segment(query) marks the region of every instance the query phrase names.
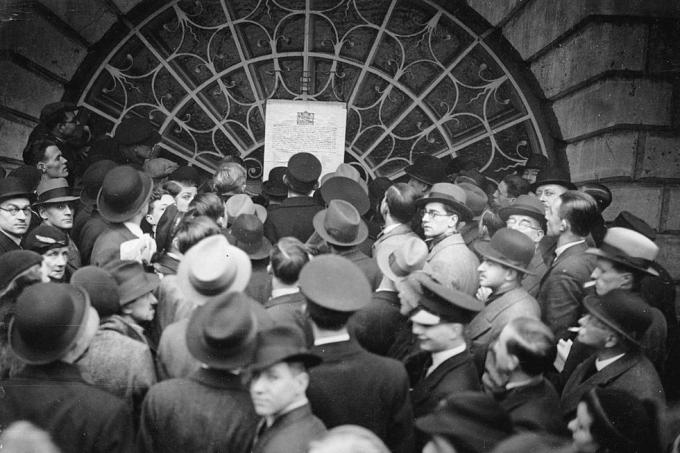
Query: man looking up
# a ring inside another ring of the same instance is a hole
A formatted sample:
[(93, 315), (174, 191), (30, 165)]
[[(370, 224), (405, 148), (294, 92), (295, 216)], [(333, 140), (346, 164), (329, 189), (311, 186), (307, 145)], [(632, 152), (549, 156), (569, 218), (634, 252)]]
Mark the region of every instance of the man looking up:
[(416, 208), (415, 203), (419, 193), (410, 185), (403, 183), (396, 183), (388, 187), (380, 204), (380, 213), (384, 221), (384, 226), (373, 245), (372, 246), (372, 256), (376, 257), (379, 249), (384, 243), (394, 241), (399, 242), (404, 241), (410, 237), (418, 237), (412, 230), (410, 225), (412, 220), (416, 213)]

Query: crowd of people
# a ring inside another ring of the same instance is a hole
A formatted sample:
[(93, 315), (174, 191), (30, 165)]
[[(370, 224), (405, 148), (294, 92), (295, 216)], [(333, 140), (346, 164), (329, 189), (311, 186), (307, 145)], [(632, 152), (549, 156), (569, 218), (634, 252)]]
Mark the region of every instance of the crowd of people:
[(530, 155), (525, 166), (497, 183), (483, 175), (472, 160), (417, 156), (400, 182), (379, 177), (368, 181), (349, 163), (324, 176), (318, 158), (302, 151), (271, 171), (256, 194), (247, 185), (247, 169), (238, 157), (226, 156), (211, 175), (159, 155), (160, 134), (143, 117), (123, 120), (112, 137), (91, 138), (76, 105), (59, 103), (46, 106), (24, 152), (25, 163), (0, 180), (0, 446), (11, 452), (117, 452), (398, 453), (567, 452), (658, 453), (678, 450), (679, 427), (674, 406), (680, 396), (680, 338), (673, 280), (659, 263), (654, 231), (645, 221), (626, 211), (602, 218), (613, 199), (609, 188), (597, 182), (577, 187), (541, 155)]

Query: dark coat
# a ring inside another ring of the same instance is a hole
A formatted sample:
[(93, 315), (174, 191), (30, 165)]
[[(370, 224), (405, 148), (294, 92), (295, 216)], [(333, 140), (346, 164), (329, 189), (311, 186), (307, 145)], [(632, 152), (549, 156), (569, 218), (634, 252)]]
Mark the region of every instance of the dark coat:
[(537, 249), (527, 269), (532, 273), (525, 275), (521, 282), (522, 285), (532, 297), (536, 298), (538, 295), (541, 281), (548, 268), (538, 250)]
[(271, 297), (272, 285), (271, 276), (266, 269), (270, 261), (267, 258), (262, 260), (251, 260), (252, 268), (251, 276), (247, 286), (244, 291), (248, 295), (261, 304), (264, 305), (267, 300)]
[(520, 431), (543, 432), (558, 435), (564, 435), (566, 431), (560, 411), (560, 397), (550, 382), (543, 378), (538, 382), (510, 389), (503, 393), (493, 396), (510, 415), (516, 430)]
[(20, 250), (23, 248), (15, 242), (8, 236), (4, 232), (0, 231), (0, 255), (10, 251), (16, 250)]
[(291, 236), (295, 237), (304, 243), (311, 236), (314, 231), (312, 221), (315, 214), (325, 208), (311, 197), (305, 196), (299, 196), (285, 199), (281, 204), (277, 205), (271, 206), (266, 220), (264, 224), (264, 231), (265, 235), (272, 243), (276, 243), (281, 237)]
[(309, 442), (320, 436), (327, 431), (322, 421), (312, 414), (310, 405), (307, 404), (299, 408), (293, 410), (276, 418), (271, 426), (265, 429), (263, 428), (264, 420), (261, 421), (259, 431), (264, 429), (260, 435), (256, 439), (251, 453), (307, 453)]
[(91, 263), (90, 259), (91, 257), (95, 242), (103, 233), (109, 229), (109, 225), (101, 216), (98, 211), (94, 210), (91, 216), (81, 227), (78, 234), (73, 236), (78, 245), (81, 255), (81, 264), (84, 266)]
[(377, 289), (381, 282), (382, 278), (382, 274), (374, 258), (372, 258), (360, 251), (357, 247), (352, 248), (352, 249), (339, 253), (339, 256), (343, 256), (353, 262), (365, 275), (373, 291)]
[(123, 223), (120, 224), (111, 224), (108, 229), (101, 234), (95, 241), (90, 259), (90, 264), (100, 267), (104, 266), (110, 262), (115, 260), (120, 259), (120, 245), (126, 241), (138, 239), (138, 237), (129, 230)]
[(156, 453), (175, 452), (180, 453), (197, 452), (216, 453), (220, 452), (239, 453), (249, 453), (259, 419), (253, 408), (248, 390), (241, 384), (241, 377), (224, 371), (209, 369), (200, 369), (186, 379), (174, 379), (162, 382), (152, 387), (144, 401), (138, 438), (138, 448), (140, 453)]
[(581, 243), (568, 248), (552, 263), (542, 280), (537, 300), (541, 308), (542, 320), (548, 325), (558, 338), (568, 338), (570, 335), (567, 329), (577, 325), (578, 318), (583, 314), (582, 300), (586, 293), (583, 284), (590, 280), (590, 276), (596, 265), (596, 256), (584, 253), (589, 246), (585, 243)]
[(639, 352), (628, 352), (622, 357), (600, 371), (589, 374), (594, 371), (596, 355), (593, 355), (583, 362), (576, 368), (567, 381), (561, 396), (561, 406), (564, 420), (568, 420), (575, 414), (576, 408), (582, 396), (591, 389), (595, 387), (611, 388), (626, 391), (640, 399), (647, 399), (653, 401), (663, 408), (665, 404), (665, 394), (658, 375), (651, 362)]
[(175, 258), (171, 256), (166, 253), (163, 253), (154, 261), (153, 266), (155, 272), (164, 276), (175, 275), (177, 272), (179, 264), (179, 259)]
[(360, 347), (356, 340), (351, 340), (315, 346), (312, 351), (322, 357), (324, 362), (310, 370), (310, 385), (307, 392), (314, 414), (321, 419), (329, 429), (344, 424), (355, 424), (369, 429), (382, 439), (392, 452), (411, 452), (413, 445), (413, 414), (409, 394), (409, 386), (407, 374), (402, 364), (394, 360), (369, 353)]
[(284, 295), (270, 299), (265, 304), (265, 308), (272, 319), (275, 325), (286, 325), (298, 327), (305, 337), (307, 345), (311, 347), (314, 341), (312, 328), (308, 316), (305, 312), (305, 308), (306, 300), (302, 294), (299, 292)]
[(37, 366), (27, 366), (13, 378), (1, 382), (3, 393), (0, 408), (0, 426), (4, 429), (14, 421), (25, 420), (48, 432), (55, 444), (63, 452), (118, 452), (127, 453), (133, 451), (134, 435), (130, 411), (122, 400), (112, 395), (86, 383), (75, 365), (59, 362), (55, 362), (47, 365)]
[(378, 291), (373, 294), (371, 302), (365, 307), (353, 314), (348, 321), (347, 327), (352, 337), (357, 339), (361, 346), (368, 351), (378, 355), (387, 356), (390, 349), (394, 344), (399, 332), (404, 329), (410, 330), (408, 319), (400, 313), (400, 303), (397, 292), (389, 291)]

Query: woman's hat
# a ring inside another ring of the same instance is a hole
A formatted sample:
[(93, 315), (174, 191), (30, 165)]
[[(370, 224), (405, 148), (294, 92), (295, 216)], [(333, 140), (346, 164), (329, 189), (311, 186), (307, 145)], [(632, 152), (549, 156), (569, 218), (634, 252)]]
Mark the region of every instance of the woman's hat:
[(470, 221), (473, 217), (473, 212), (467, 207), (466, 203), (467, 197), (465, 191), (457, 185), (449, 183), (439, 183), (433, 185), (431, 189), (427, 194), (416, 201), (416, 205), (420, 207), (432, 202), (439, 202), (448, 206), (455, 210), (463, 221)]
[(118, 294), (120, 306), (133, 302), (140, 297), (155, 290), (160, 285), (160, 278), (154, 273), (146, 273), (141, 263), (131, 260), (115, 260), (108, 264), (106, 268), (117, 283), (118, 289)]
[(110, 273), (103, 269), (95, 266), (85, 266), (75, 271), (70, 280), (71, 284), (82, 288), (88, 293), (92, 307), (98, 312), (100, 318), (104, 318), (119, 313), (120, 311), (119, 287), (116, 281)]
[(600, 248), (590, 248), (585, 252), (623, 265), (630, 268), (655, 276), (659, 275), (657, 271), (651, 267), (657, 256), (660, 248), (650, 239), (642, 234), (630, 229), (619, 227), (608, 228)]
[(584, 305), (589, 313), (613, 330), (626, 338), (633, 343), (639, 346), (640, 339), (652, 322), (652, 317), (650, 306), (641, 298), (632, 292), (619, 289), (615, 289), (602, 296), (591, 295), (584, 298)]
[(310, 352), (306, 347), (304, 338), (299, 330), (289, 326), (281, 325), (259, 332), (257, 336), (257, 345), (253, 362), (250, 367), (251, 371), (259, 371), (281, 362), (301, 362), (308, 368), (319, 364), (322, 360), (320, 357)]
[(348, 259), (338, 255), (328, 255), (317, 256), (307, 263), (303, 268), (300, 274), (298, 285), (302, 294), (309, 300), (322, 307), (341, 312), (354, 312), (364, 307), (370, 302), (372, 293), (370, 285), (365, 275), (358, 266)]
[(80, 198), (73, 195), (66, 179), (64, 178), (51, 178), (40, 182), (36, 190), (37, 198), (34, 204), (36, 206), (52, 203), (71, 202), (78, 200)]
[(331, 200), (327, 209), (319, 211), (313, 218), (313, 225), (316, 232), (329, 244), (341, 246), (354, 246), (360, 244), (365, 241), (368, 235), (368, 228), (365, 222), (361, 218), (358, 212), (354, 206), (348, 202), (343, 200)]
[(251, 260), (259, 260), (267, 258), (272, 248), (271, 242), (264, 237), (263, 224), (257, 216), (248, 214), (241, 214), (233, 221), (231, 229), (231, 234), (235, 240), (235, 245), (242, 250), (247, 253)]
[(535, 253), (535, 244), (529, 237), (518, 231), (507, 228), (502, 228), (495, 233), (490, 242), (477, 242), (474, 247), (477, 252), (486, 259), (500, 264), (526, 274), (534, 274), (527, 269)]
[(356, 208), (360, 215), (364, 215), (370, 208), (370, 202), (367, 191), (356, 181), (347, 177), (341, 176), (333, 176), (323, 183), (319, 190), (324, 201), (328, 205), (333, 200), (342, 200), (346, 201)]
[(411, 273), (422, 269), (425, 263), (428, 253), (428, 249), (426, 243), (417, 237), (409, 237), (405, 240), (401, 237), (388, 238), (379, 246), (376, 256), (376, 261), (384, 276), (395, 282), (408, 277)]
[(24, 249), (33, 251), (42, 255), (48, 251), (56, 248), (67, 247), (70, 241), (68, 235), (62, 230), (56, 227), (43, 223), (38, 226), (29, 232), (23, 240), (23, 247)]
[(11, 282), (19, 275), (35, 265), (40, 265), (43, 259), (41, 255), (33, 251), (27, 250), (11, 250), (0, 255), (0, 292), (4, 291)]
[(73, 346), (77, 340), (88, 316), (90, 304), (88, 296), (85, 290), (69, 284), (50, 283), (37, 283), (26, 288), (17, 299), (15, 316), (9, 325), (9, 341), (11, 350), (25, 363), (35, 365), (51, 363), (63, 357)]
[(150, 176), (129, 166), (120, 166), (110, 170), (105, 177), (97, 199), (97, 207), (103, 218), (113, 223), (121, 223), (127, 221), (135, 215), (149, 198), (152, 188), (152, 180)]
[(266, 220), (267, 216), (267, 211), (265, 207), (258, 204), (255, 204), (249, 196), (245, 194), (237, 194), (230, 197), (225, 204), (225, 209), (228, 221), (232, 223), (235, 218), (242, 214), (249, 214), (256, 215), (263, 224)]

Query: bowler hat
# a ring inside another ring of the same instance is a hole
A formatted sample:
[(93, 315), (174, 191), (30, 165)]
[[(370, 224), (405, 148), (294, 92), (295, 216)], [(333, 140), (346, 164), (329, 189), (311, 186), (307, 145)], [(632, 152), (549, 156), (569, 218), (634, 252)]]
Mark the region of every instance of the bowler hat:
[(152, 146), (161, 140), (161, 136), (150, 121), (144, 118), (135, 118), (123, 119), (116, 129), (114, 137), (117, 142), (126, 146), (137, 145), (145, 145)]
[(322, 170), (321, 162), (312, 154), (304, 152), (293, 154), (287, 163), (286, 178), (287, 185), (297, 192), (304, 193), (311, 192), (315, 187)]
[(589, 248), (586, 252), (624, 265), (624, 266), (650, 274), (655, 276), (659, 275), (657, 271), (651, 267), (659, 252), (659, 247), (653, 242), (642, 234), (630, 229), (618, 227), (608, 228), (600, 248)]
[(621, 211), (613, 221), (611, 226), (625, 228), (636, 231), (653, 241), (656, 239), (656, 233), (650, 225), (642, 219), (627, 211)]
[(270, 170), (267, 180), (262, 183), (262, 192), (269, 197), (278, 198), (284, 198), (287, 196), (288, 190), (283, 181), (283, 177), (286, 173), (286, 167), (281, 166), (275, 167)]
[(431, 190), (427, 194), (416, 201), (416, 205), (420, 207), (432, 202), (439, 202), (448, 206), (458, 213), (459, 217), (464, 221), (470, 221), (473, 217), (473, 213), (465, 204), (467, 199), (465, 191), (460, 186), (449, 183), (439, 183), (432, 186)]
[(320, 188), (320, 192), (325, 203), (328, 204), (333, 200), (343, 200), (348, 202), (354, 206), (360, 215), (364, 215), (370, 208), (370, 201), (367, 193), (358, 182), (343, 176), (334, 176), (326, 181)]
[(501, 219), (506, 222), (511, 215), (520, 215), (530, 217), (538, 221), (545, 233), (546, 229), (546, 225), (545, 208), (541, 201), (536, 196), (528, 194), (523, 194), (516, 198), (511, 204), (500, 209), (498, 213)]
[(535, 244), (529, 237), (519, 231), (506, 228), (501, 228), (495, 233), (490, 242), (482, 242), (476, 243), (474, 247), (478, 253), (486, 259), (516, 270), (523, 273), (534, 275), (527, 268), (533, 258), (535, 251)]
[(537, 153), (530, 154), (525, 163), (524, 166), (527, 169), (535, 169), (542, 170), (546, 168), (548, 164), (548, 160), (543, 154)]
[(420, 286), (419, 306), (411, 316), (412, 320), (420, 324), (435, 325), (441, 322), (468, 323), (483, 307), (483, 303), (470, 295), (441, 284), (425, 272), (415, 272), (410, 280)]
[(584, 304), (589, 313), (605, 324), (613, 330), (617, 332), (638, 346), (640, 339), (651, 323), (652, 317), (649, 305), (641, 298), (632, 292), (619, 289), (615, 289), (602, 296), (592, 295), (584, 297)]
[(444, 399), (436, 409), (430, 414), (417, 418), (415, 422), (416, 427), (425, 433), (442, 436), (450, 441), (456, 448), (461, 443), (478, 453), (490, 452), (496, 444), (513, 434), (513, 425), (509, 415), (494, 398), (482, 392), (465, 391), (453, 394)]
[(432, 185), (443, 182), (447, 180), (446, 171), (446, 167), (442, 160), (434, 156), (424, 154), (415, 158), (412, 165), (407, 166), (404, 170), (407, 175), (428, 185)]
[(74, 104), (69, 102), (56, 102), (45, 105), (42, 109), (39, 117), (41, 124), (47, 124), (51, 123), (65, 112), (70, 112), (77, 111), (78, 107)]
[(133, 217), (149, 198), (152, 188), (152, 180), (150, 176), (129, 166), (120, 166), (110, 170), (105, 177), (97, 199), (97, 204), (99, 211), (104, 219), (114, 223), (122, 223)]
[(200, 172), (194, 167), (186, 165), (184, 165), (176, 168), (168, 177), (169, 180), (175, 181), (179, 182), (186, 181), (193, 183), (197, 186), (201, 184)]
[(231, 233), (235, 240), (235, 245), (242, 250), (247, 253), (251, 260), (259, 260), (267, 258), (272, 248), (271, 242), (264, 237), (263, 222), (254, 215), (248, 214), (241, 214), (233, 222), (231, 228)]
[(12, 198), (26, 198), (30, 199), (32, 195), (31, 191), (28, 189), (26, 184), (21, 180), (12, 176), (0, 179), (0, 201)]
[(66, 179), (64, 178), (50, 178), (40, 183), (36, 189), (37, 199), (34, 204), (35, 206), (53, 203), (71, 202), (79, 199), (79, 197), (73, 195)]
[(475, 219), (479, 218), (488, 206), (488, 197), (484, 191), (478, 186), (474, 184), (466, 182), (463, 182), (456, 184), (465, 191), (466, 197), (466, 205), (472, 212)]
[(597, 183), (586, 183), (579, 188), (579, 190), (588, 194), (592, 196), (597, 202), (600, 213), (610, 206), (612, 202), (612, 194), (609, 188), (603, 184)]
[(217, 294), (207, 299), (204, 305), (197, 307), (193, 312), (188, 323), (186, 333), (186, 343), (189, 351), (194, 358), (212, 368), (232, 370), (243, 368), (251, 362), (256, 345), (257, 322), (256, 317), (251, 308), (253, 300), (243, 293), (235, 292)]
[(24, 249), (33, 251), (42, 255), (48, 251), (56, 248), (67, 247), (70, 243), (69, 236), (63, 230), (48, 224), (42, 223), (28, 233), (24, 238), (22, 242)]
[(250, 214), (255, 215), (264, 223), (267, 217), (267, 210), (261, 205), (254, 203), (248, 195), (244, 194), (237, 194), (230, 197), (225, 204), (225, 209), (228, 221), (232, 223), (235, 218), (242, 214)]
[(357, 182), (364, 192), (368, 195), (369, 191), (368, 186), (362, 177), (360, 173), (355, 167), (350, 164), (345, 163), (341, 163), (337, 168), (335, 172), (328, 173), (323, 176), (320, 181), (320, 186), (324, 186), (325, 182), (334, 177), (345, 177)]
[(33, 251), (27, 250), (11, 250), (0, 255), (0, 292), (4, 291), (12, 281), (16, 277), (33, 266), (41, 264), (43, 259), (41, 255)]
[[(23, 185), (26, 191), (32, 194), (35, 190), (40, 182), (42, 177), (42, 173), (37, 167), (28, 165), (23, 165), (14, 169), (9, 173), (8, 177), (13, 178), (20, 180)], [(0, 192), (0, 197), (2, 197), (1, 190)]]
[(377, 250), (376, 261), (384, 276), (393, 281), (398, 281), (402, 280), (412, 273), (422, 269), (425, 263), (428, 253), (428, 248), (424, 241), (417, 237), (408, 237), (406, 240), (401, 237), (394, 237), (394, 239), (388, 237)]
[(365, 275), (358, 266), (346, 258), (336, 255), (321, 255), (308, 262), (303, 268), (300, 274), (298, 285), (302, 294), (310, 301), (322, 307), (341, 312), (354, 312), (364, 307), (370, 302), (372, 293), (370, 285)]
[(88, 293), (92, 307), (98, 312), (100, 318), (104, 318), (119, 313), (120, 309), (119, 288), (117, 283), (113, 276), (107, 271), (101, 268), (94, 266), (86, 266), (76, 270), (72, 276), (70, 282), (73, 285), (81, 287)]
[(569, 190), (575, 190), (578, 188), (572, 183), (570, 178), (566, 172), (560, 168), (555, 166), (551, 166), (540, 171), (535, 182), (531, 186), (532, 191), (536, 191), (540, 187), (546, 185), (556, 185), (564, 187)]
[(282, 325), (258, 332), (257, 337), (257, 345), (253, 361), (250, 367), (251, 371), (259, 371), (281, 362), (301, 362), (307, 367), (311, 367), (319, 364), (323, 360), (319, 356), (310, 352), (307, 348), (304, 339), (299, 331), (292, 327)]
[(15, 316), (9, 326), (9, 341), (11, 349), (23, 362), (35, 365), (51, 363), (63, 357), (74, 345), (88, 314), (90, 304), (88, 296), (83, 289), (68, 284), (48, 283), (37, 283), (26, 288), (17, 299)]
[[(167, 177), (173, 173), (180, 168), (179, 164), (175, 162), (165, 158), (154, 158), (148, 160), (144, 162), (143, 167), (144, 172), (150, 175), (154, 179), (161, 179)], [(179, 178), (174, 180), (180, 180)]]
[(327, 209), (319, 211), (313, 218), (313, 225), (316, 232), (329, 244), (341, 246), (354, 246), (362, 243), (368, 237), (368, 227), (361, 218), (355, 207), (348, 202), (343, 200), (331, 200)]
[(117, 283), (120, 306), (133, 302), (140, 297), (155, 290), (159, 285), (160, 281), (158, 276), (154, 273), (147, 273), (139, 262), (131, 260), (114, 260), (106, 266), (106, 270), (108, 270)]
[(111, 160), (100, 160), (90, 165), (83, 174), (82, 179), (83, 190), (80, 197), (81, 201), (86, 204), (94, 204), (101, 188), (106, 175), (109, 171), (118, 166), (118, 164)]
[(243, 291), (250, 280), (252, 269), (251, 261), (246, 253), (237, 247), (230, 245), (224, 235), (218, 234), (203, 239), (189, 249), (180, 262), (177, 273), (177, 282), (182, 293), (187, 300), (191, 300), (199, 305), (211, 297), (222, 293)]

